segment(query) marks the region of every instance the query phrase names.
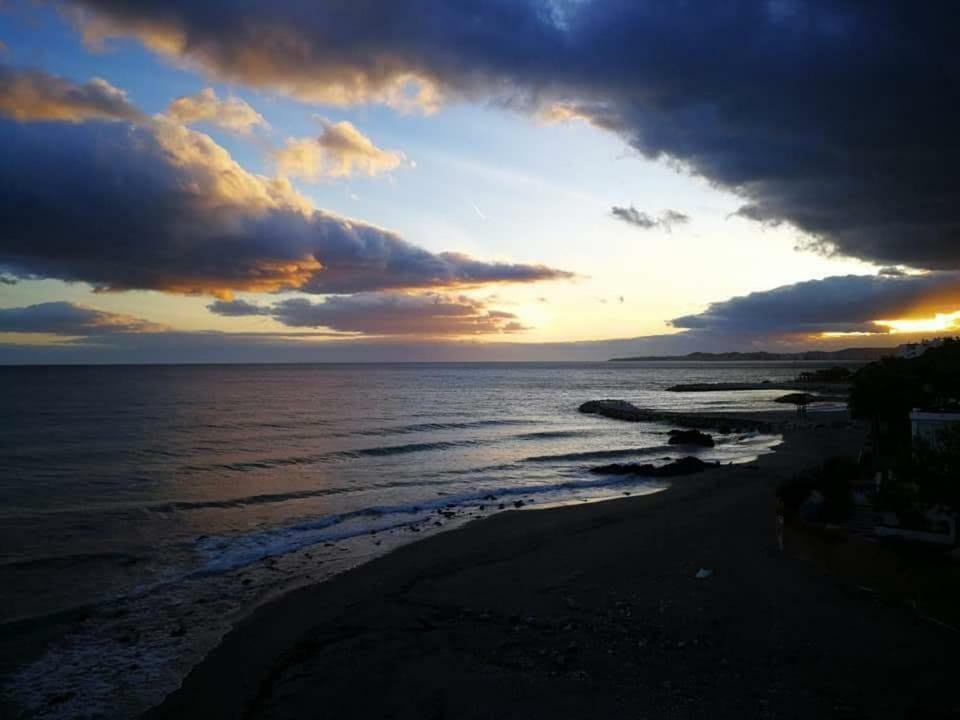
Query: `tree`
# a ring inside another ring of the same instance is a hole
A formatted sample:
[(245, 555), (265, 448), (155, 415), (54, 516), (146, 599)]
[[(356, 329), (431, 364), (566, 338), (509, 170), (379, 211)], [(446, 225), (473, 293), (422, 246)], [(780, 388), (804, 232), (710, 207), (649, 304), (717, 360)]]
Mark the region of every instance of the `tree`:
[(910, 360), (899, 358), (885, 358), (867, 365), (856, 372), (853, 378), (848, 404), (852, 417), (870, 420), (875, 453), (891, 456), (897, 454), (905, 447), (909, 447), (910, 435), (909, 413), (919, 402), (923, 395), (922, 384), (915, 374)]
[(948, 338), (939, 346), (930, 348), (920, 356), (911, 359), (887, 357), (862, 367), (854, 374), (848, 403), (852, 417), (866, 419), (871, 422), (876, 451), (890, 457), (909, 451), (911, 436), (909, 417), (910, 411), (915, 408), (943, 408), (955, 405), (960, 397), (960, 340)]

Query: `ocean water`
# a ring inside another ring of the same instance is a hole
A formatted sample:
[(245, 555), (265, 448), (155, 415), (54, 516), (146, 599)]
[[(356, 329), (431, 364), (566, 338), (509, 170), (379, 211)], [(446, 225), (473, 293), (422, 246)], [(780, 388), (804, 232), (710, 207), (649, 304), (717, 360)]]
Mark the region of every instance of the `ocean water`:
[[(679, 382), (731, 382), (794, 377), (799, 367), (786, 364), (555, 363), (517, 364), (302, 365), (0, 368), (0, 631), (27, 633), (68, 620), (54, 640), (3, 677), (3, 696), (33, 717), (126, 717), (159, 702), (245, 612), (280, 592), (335, 574), (407, 542), (522, 503), (524, 509), (658, 491), (663, 481), (594, 475), (589, 467), (610, 462), (664, 462), (692, 451), (666, 445), (668, 425), (619, 422), (576, 412), (581, 401), (620, 397), (647, 408), (724, 411), (775, 409), (776, 390), (730, 393), (669, 393), (665, 388)], [(743, 463), (770, 449), (779, 439), (750, 433), (719, 436), (717, 448), (693, 451), (703, 459)]]

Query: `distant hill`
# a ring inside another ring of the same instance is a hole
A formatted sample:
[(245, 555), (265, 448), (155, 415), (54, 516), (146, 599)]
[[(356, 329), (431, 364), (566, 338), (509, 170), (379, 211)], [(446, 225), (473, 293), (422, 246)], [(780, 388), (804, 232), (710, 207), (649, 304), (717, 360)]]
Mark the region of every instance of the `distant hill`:
[(897, 355), (897, 348), (849, 348), (835, 351), (810, 351), (794, 353), (752, 352), (734, 352), (716, 353), (696, 352), (680, 356), (644, 356), (612, 358), (610, 362), (641, 361), (759, 361), (809, 361), (832, 362), (871, 362), (885, 356)]

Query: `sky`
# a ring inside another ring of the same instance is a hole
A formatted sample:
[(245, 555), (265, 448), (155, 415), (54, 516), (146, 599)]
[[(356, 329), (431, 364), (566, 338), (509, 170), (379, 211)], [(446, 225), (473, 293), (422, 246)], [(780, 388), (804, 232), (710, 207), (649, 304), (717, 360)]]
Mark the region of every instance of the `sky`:
[(783, 0), (721, 3), (648, 0), (278, 0), (268, 3), (215, 0), (1, 1), (0, 6), (0, 363), (604, 359), (615, 355), (886, 346), (956, 331), (960, 316), (960, 223), (956, 28), (954, 4)]

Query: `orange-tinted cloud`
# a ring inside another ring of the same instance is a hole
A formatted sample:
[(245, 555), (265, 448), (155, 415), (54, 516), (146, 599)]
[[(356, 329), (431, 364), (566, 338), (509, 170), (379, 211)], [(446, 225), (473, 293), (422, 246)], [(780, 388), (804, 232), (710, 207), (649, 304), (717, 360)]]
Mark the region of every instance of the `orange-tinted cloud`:
[(196, 94), (178, 98), (171, 103), (167, 111), (169, 117), (185, 125), (191, 125), (199, 123), (207, 123), (237, 134), (248, 134), (257, 127), (266, 127), (267, 123), (263, 116), (241, 98), (233, 97), (221, 100), (212, 88), (207, 88)]
[(63, 78), (33, 69), (17, 69), (0, 66), (0, 114), (21, 121), (38, 121), (81, 122), (92, 119), (109, 120), (137, 120), (143, 116), (127, 99), (126, 93), (102, 79), (94, 78), (81, 85), (76, 85)]
[[(439, 81), (433, 74), (398, 56), (379, 52), (377, 48), (353, 43), (347, 38), (335, 46), (314, 43), (309, 33), (293, 24), (270, 21), (269, 5), (262, 6), (267, 13), (255, 22), (245, 22), (229, 29), (232, 7), (219, 14), (217, 25), (225, 32), (235, 31), (238, 35), (226, 43), (201, 38), (173, 12), (142, 15), (128, 4), (108, 2), (100, 5), (97, 13), (74, 12), (87, 46), (97, 50), (112, 38), (133, 35), (152, 51), (196, 66), (215, 79), (226, 82), (240, 82), (270, 89), (313, 103), (342, 106), (370, 103), (384, 104), (406, 111), (432, 112), (439, 107), (442, 94)], [(351, 45), (358, 58), (363, 57), (364, 68), (334, 60), (337, 53)], [(305, 8), (313, 22), (326, 12), (321, 5)]]
[(322, 131), (317, 138), (290, 138), (283, 148), (273, 153), (278, 173), (282, 176), (296, 177), (312, 180), (324, 178), (341, 178), (353, 175), (366, 175), (371, 176), (391, 171), (399, 166), (404, 160), (402, 153), (380, 149), (351, 123), (347, 121), (335, 123), (321, 119)]

